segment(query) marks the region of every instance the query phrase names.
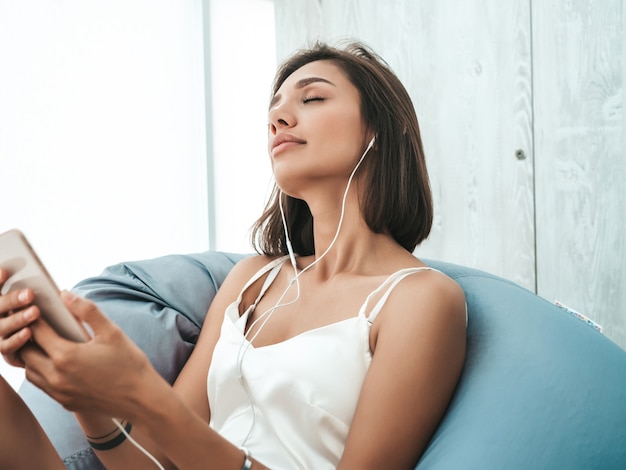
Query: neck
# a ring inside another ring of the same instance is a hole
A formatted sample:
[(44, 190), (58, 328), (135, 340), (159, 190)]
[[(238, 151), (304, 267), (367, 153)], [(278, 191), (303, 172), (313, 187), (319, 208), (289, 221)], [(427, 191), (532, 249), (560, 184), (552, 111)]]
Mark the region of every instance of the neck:
[(312, 258), (304, 260), (305, 265), (300, 267), (312, 274), (320, 280), (327, 280), (340, 273), (355, 271), (365, 271), (369, 269), (368, 265), (375, 256), (379, 248), (386, 246), (391, 238), (386, 235), (375, 234), (370, 230), (362, 216), (357, 197), (357, 191), (351, 189), (348, 193), (345, 204), (343, 218), (341, 216), (341, 205), (337, 203), (337, 196), (333, 195), (318, 199), (316, 204), (309, 203), (314, 222), (313, 229), (315, 248), (315, 254)]

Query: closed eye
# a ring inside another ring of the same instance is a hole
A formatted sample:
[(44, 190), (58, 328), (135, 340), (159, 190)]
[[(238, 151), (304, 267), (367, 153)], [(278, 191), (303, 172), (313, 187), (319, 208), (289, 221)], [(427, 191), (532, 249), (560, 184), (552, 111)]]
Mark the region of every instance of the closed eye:
[(302, 99), (303, 103), (306, 103), (304, 104), (314, 101), (324, 101), (324, 98), (320, 96), (308, 96)]

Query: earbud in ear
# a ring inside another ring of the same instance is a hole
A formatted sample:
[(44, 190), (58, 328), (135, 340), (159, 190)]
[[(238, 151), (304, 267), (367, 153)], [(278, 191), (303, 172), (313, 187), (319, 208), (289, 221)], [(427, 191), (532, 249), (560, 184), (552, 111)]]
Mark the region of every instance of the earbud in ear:
[(370, 141), (368, 145), (368, 150), (370, 147), (371, 149), (374, 144), (376, 137), (376, 135), (374, 135)]

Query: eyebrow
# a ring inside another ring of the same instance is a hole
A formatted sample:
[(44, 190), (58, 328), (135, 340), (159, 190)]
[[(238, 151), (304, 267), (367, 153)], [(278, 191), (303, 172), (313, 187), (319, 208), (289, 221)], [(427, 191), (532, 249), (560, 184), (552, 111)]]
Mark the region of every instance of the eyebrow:
[[(337, 86), (335, 84), (328, 80), (324, 78), (320, 77), (308, 77), (300, 80), (293, 86), (297, 89), (301, 89), (311, 84), (320, 82), (329, 84), (333, 86)], [(281, 97), (281, 94), (277, 93), (270, 101), (269, 108), (271, 109)]]

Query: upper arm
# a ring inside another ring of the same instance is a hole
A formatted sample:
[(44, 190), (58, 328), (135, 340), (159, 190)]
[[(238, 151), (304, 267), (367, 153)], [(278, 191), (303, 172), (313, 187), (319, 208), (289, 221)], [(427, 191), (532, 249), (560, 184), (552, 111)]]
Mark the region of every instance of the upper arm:
[(267, 258), (258, 256), (243, 259), (235, 265), (218, 290), (210, 306), (206, 316), (197, 342), (191, 355), (174, 383), (174, 388), (185, 403), (207, 422), (210, 418), (210, 412), (207, 394), (207, 376), (214, 349), (220, 334), (222, 321), (227, 307), (236, 300), (243, 286), (262, 265), (267, 262)]
[(376, 339), (372, 362), (363, 386), (342, 459), (340, 468), (412, 468), (420, 457), (444, 413), (458, 381), (465, 358), (466, 315), (464, 294), (460, 287), (448, 277), (438, 272), (428, 272), (427, 275), (410, 276), (397, 286), (372, 327)]

